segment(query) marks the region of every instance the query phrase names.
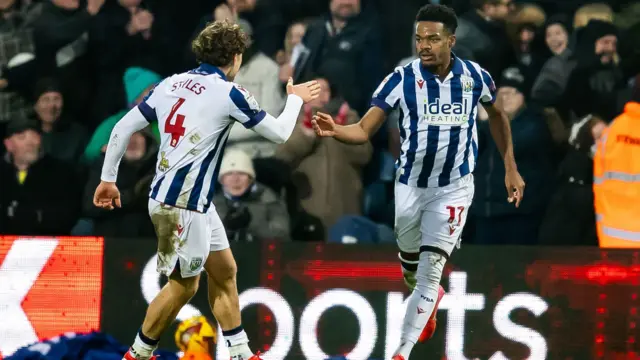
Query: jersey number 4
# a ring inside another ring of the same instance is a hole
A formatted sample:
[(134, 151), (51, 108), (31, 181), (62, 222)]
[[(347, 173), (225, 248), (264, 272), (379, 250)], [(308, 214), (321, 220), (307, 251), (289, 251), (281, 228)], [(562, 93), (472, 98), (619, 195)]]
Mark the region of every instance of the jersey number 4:
[[(171, 138), (170, 147), (176, 147), (181, 137), (184, 136), (186, 128), (183, 125), (186, 116), (180, 114), (176, 114), (180, 107), (184, 104), (185, 100), (184, 98), (178, 98), (177, 102), (173, 106), (170, 113), (165, 121), (164, 132), (170, 134), (171, 134)], [(173, 124), (172, 122), (175, 115), (175, 121)]]

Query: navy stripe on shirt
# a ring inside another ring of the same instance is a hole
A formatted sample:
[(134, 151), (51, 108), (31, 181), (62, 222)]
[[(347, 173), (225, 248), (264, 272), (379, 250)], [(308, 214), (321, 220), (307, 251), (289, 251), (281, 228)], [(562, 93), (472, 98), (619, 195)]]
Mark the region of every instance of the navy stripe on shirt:
[(398, 86), (402, 79), (402, 75), (398, 72), (394, 72), (387, 81), (382, 88), (378, 94), (372, 100), (370, 105), (378, 107), (385, 111), (389, 111), (397, 105), (399, 98), (392, 104), (387, 103), (387, 99), (393, 90)]
[(266, 113), (264, 110), (254, 109), (250, 107), (243, 94), (239, 90), (232, 86), (229, 96), (234, 104), (248, 119), (247, 121), (243, 121), (243, 119), (235, 119), (242, 123), (245, 128), (250, 129), (252, 128), (262, 121), (266, 115)]
[(489, 88), (491, 96), (491, 99), (488, 101), (482, 101), (482, 104), (492, 104), (494, 103), (496, 98), (495, 93), (496, 90), (492, 80), (490, 76), (486, 71), (482, 70), (481, 69), (481, 73), (482, 79), (487, 87)]
[(156, 184), (153, 188), (150, 196), (151, 198), (156, 199), (158, 193), (162, 183), (165, 178), (163, 175), (156, 183)]
[[(206, 214), (211, 204), (215, 191), (216, 185), (223, 156), (221, 155), (224, 150), (229, 136), (230, 127), (225, 128), (225, 129), (224, 135), (219, 138), (216, 146), (220, 146), (221, 154), (218, 158), (217, 162), (215, 166), (208, 193), (207, 192), (206, 202), (203, 209)], [(224, 136), (224, 141), (219, 140)]]
[[(426, 150), (422, 164), (422, 168), (417, 182), (417, 186), (423, 188), (428, 186), (428, 181), (434, 167), (437, 151), (438, 153), (438, 146), (440, 131), (440, 127), (433, 125), (427, 125), (427, 137)], [(440, 99), (440, 87), (436, 79), (432, 76), (426, 80), (427, 96), (429, 106)]]
[[(457, 153), (460, 139), (461, 126), (452, 126), (449, 131), (449, 140), (446, 155), (441, 174), (439, 175), (438, 182), (438, 186), (441, 187), (448, 185), (451, 180), (451, 172), (455, 163)], [(453, 103), (462, 103), (463, 97), (461, 79), (461, 75), (456, 75), (450, 79), (451, 101)]]
[(398, 181), (408, 186), (408, 180), (410, 176), (415, 158), (416, 152), (418, 145), (417, 132), (418, 134), (418, 120), (417, 105), (415, 83), (415, 75), (413, 71), (411, 63), (404, 67), (404, 72), (403, 89), (405, 100), (409, 113), (410, 124), (409, 125), (409, 149), (407, 150), (406, 159), (401, 175)]
[[(214, 158), (219, 152), (223, 137), (226, 137), (230, 126), (226, 126), (218, 137), (213, 148), (205, 158), (202, 163), (189, 198), (187, 209), (192, 210), (197, 210), (198, 206), (198, 202), (200, 198), (204, 184), (204, 180), (207, 172)], [(217, 175), (214, 168), (214, 172), (211, 185), (215, 187), (215, 181), (217, 181)], [(223, 158), (221, 152), (219, 155), (219, 159)]]
[(470, 173), (469, 156), (470, 147), (473, 147), (474, 157), (477, 162), (477, 146), (473, 138), (473, 126), (474, 128), (477, 109), (477, 104), (481, 94), (483, 85), (481, 77), (471, 63), (465, 59), (464, 62), (474, 81), (472, 104), (472, 109), (470, 113), (469, 126), (467, 130), (467, 142), (465, 147), (463, 163), (460, 168), (460, 175), (464, 176)]
[(143, 116), (149, 123), (156, 122), (158, 121), (157, 116), (157, 115), (154, 109), (149, 106), (145, 101), (141, 101), (137, 106), (139, 110)]
[(188, 174), (193, 163), (190, 163), (177, 170), (175, 175), (168, 190), (164, 203), (167, 205), (175, 206), (178, 198), (182, 191), (184, 184), (186, 178)]

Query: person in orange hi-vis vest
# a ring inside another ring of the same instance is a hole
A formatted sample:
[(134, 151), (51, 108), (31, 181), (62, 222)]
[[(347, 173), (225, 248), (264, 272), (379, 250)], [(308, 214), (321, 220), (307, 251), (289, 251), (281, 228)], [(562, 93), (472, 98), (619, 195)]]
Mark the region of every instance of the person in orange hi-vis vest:
[(601, 248), (640, 248), (640, 91), (636, 90), (632, 101), (626, 104), (623, 114), (617, 117), (603, 135), (597, 146), (594, 162), (594, 188), (595, 208), (599, 243)]

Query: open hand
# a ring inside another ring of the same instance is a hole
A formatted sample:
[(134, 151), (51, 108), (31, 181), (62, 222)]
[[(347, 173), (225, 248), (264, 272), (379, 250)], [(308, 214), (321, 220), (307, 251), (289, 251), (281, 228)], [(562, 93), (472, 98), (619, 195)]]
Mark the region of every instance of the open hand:
[(335, 135), (335, 131), (336, 125), (333, 119), (330, 115), (321, 112), (317, 112), (313, 117), (312, 121), (312, 125), (314, 130), (318, 136), (331, 137)]
[(524, 181), (516, 169), (511, 170), (506, 170), (505, 183), (508, 194), (508, 202), (512, 204), (515, 200), (515, 207), (518, 208), (523, 197), (525, 185)]
[(289, 78), (286, 89), (287, 89), (287, 94), (291, 95), (291, 94), (299, 96), (305, 104), (319, 97), (320, 91), (320, 85), (316, 80), (296, 85), (293, 85), (293, 79)]
[(109, 182), (101, 181), (96, 189), (93, 200), (94, 205), (97, 207), (109, 210), (114, 210), (114, 202), (116, 207), (120, 208), (121, 204), (120, 193), (115, 183)]
[(96, 15), (100, 10), (104, 4), (106, 0), (87, 0), (87, 6), (86, 8), (87, 12), (91, 15)]

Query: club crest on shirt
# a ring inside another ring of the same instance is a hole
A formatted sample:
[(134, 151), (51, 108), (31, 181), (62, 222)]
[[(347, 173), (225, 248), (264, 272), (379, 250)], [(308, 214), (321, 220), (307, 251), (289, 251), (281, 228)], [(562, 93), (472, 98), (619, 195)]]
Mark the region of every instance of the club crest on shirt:
[(461, 80), (463, 92), (469, 93), (467, 92), (472, 92), (475, 84), (473, 78), (463, 75), (462, 77), (461, 75)]
[(169, 168), (169, 162), (167, 158), (166, 159), (166, 154), (163, 150), (160, 155), (161, 155), (161, 158), (158, 165), (158, 170), (162, 172), (166, 172)]
[(252, 93), (251, 93), (242, 86), (241, 85), (237, 85), (237, 89), (242, 93), (247, 103), (251, 109), (256, 109), (254, 110), (259, 111), (261, 110), (257, 101)]

